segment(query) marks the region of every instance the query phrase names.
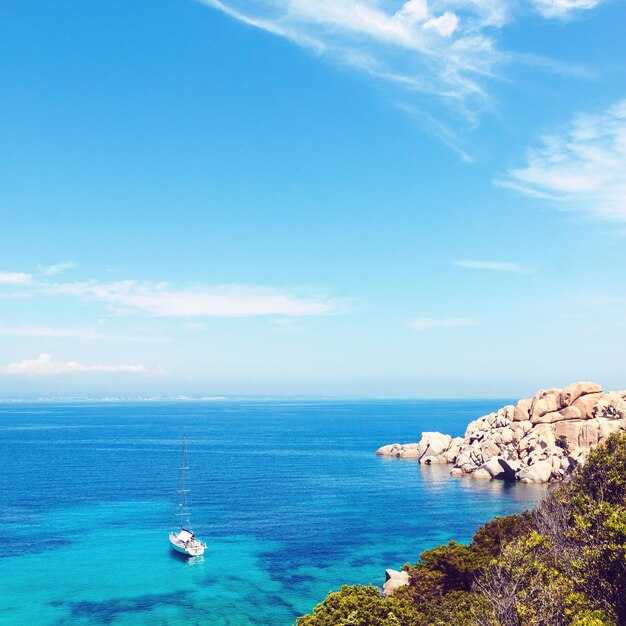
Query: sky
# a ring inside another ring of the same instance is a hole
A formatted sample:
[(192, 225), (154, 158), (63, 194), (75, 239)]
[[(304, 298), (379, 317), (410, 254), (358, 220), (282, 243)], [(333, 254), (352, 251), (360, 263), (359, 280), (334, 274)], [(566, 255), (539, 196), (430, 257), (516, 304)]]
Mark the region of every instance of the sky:
[(173, 0), (35, 2), (24, 0), (0, 6), (0, 397), (191, 395), (197, 397), (257, 395), (379, 397), (520, 397), (578, 380), (597, 381), (607, 389), (626, 389), (626, 87), (625, 2), (618, 0)]

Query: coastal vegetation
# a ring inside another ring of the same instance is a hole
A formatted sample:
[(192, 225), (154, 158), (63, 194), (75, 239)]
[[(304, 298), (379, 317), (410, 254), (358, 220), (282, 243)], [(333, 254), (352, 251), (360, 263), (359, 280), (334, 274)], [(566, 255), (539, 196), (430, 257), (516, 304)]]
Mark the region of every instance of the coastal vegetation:
[(453, 542), (423, 552), (416, 564), (403, 567), (409, 582), (387, 597), (374, 586), (346, 586), (331, 594), (308, 615), (297, 618), (297, 626), (489, 626), (626, 626), (626, 435), (615, 433), (589, 454), (588, 460), (577, 468), (569, 480), (555, 485), (534, 511), (495, 519), (478, 529), (469, 545)]

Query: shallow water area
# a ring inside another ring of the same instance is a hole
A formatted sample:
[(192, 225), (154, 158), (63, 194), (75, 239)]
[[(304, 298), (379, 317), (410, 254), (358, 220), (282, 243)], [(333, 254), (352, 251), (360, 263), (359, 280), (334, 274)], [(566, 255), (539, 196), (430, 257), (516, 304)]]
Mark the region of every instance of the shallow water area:
[[(49, 404), (0, 405), (0, 492), (2, 496), (0, 579), (0, 612), (2, 624), (145, 624), (288, 625), (343, 583), (384, 583), (384, 570), (416, 559), (422, 550), (452, 539), (468, 541), (478, 526), (494, 516), (517, 512), (533, 505), (545, 492), (541, 486), (452, 478), (446, 466), (421, 467), (413, 460), (383, 459), (373, 453), (385, 443), (417, 441), (422, 429), (461, 434), (467, 422), (506, 403), (505, 399), (488, 401), (248, 402)], [(176, 491), (183, 429), (187, 432), (194, 531), (208, 546), (205, 556), (189, 560), (169, 550), (168, 532), (175, 524)]]

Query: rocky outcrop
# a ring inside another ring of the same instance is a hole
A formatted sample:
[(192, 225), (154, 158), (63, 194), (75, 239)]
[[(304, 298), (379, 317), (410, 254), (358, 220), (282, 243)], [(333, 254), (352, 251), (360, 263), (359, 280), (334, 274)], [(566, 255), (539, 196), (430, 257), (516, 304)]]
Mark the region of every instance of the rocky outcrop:
[(384, 446), (378, 449), (376, 453), (381, 456), (392, 456), (400, 458), (418, 458), (422, 464), (442, 464), (451, 463), (455, 461), (457, 453), (463, 440), (461, 437), (453, 438), (449, 435), (445, 435), (437, 432), (424, 432), (419, 443), (414, 443), (400, 444), (396, 443)]
[(386, 569), (386, 581), (383, 586), (383, 593), (387, 596), (391, 595), (399, 588), (409, 584), (409, 574), (405, 571), (398, 571), (391, 569)]
[(419, 449), (419, 443), (415, 443), (403, 444), (396, 443), (388, 445), (382, 447), (377, 450), (377, 454), (381, 456), (387, 456), (403, 458), (420, 458)]
[(434, 432), (423, 433), (420, 443), (385, 445), (376, 452), (380, 455), (414, 458), (425, 464), (449, 463), (454, 465), (451, 473), (455, 475), (466, 474), (476, 478), (516, 480), (541, 483), (562, 479), (587, 458), (589, 451), (601, 443), (613, 432), (626, 430), (626, 391), (605, 393), (598, 384), (587, 382), (578, 382), (561, 389), (548, 389), (539, 391), (531, 399), (524, 399), (479, 418), (468, 425), (464, 437), (454, 437)]

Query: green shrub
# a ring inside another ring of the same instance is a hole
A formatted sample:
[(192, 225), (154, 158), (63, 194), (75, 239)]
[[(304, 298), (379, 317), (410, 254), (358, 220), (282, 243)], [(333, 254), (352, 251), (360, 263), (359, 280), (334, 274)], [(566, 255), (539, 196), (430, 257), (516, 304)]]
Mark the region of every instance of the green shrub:
[(535, 528), (534, 516), (528, 512), (520, 514), (503, 517), (497, 517), (480, 527), (474, 536), (470, 547), (476, 552), (483, 561), (482, 565), (486, 565), (485, 561), (488, 561), (499, 556), (505, 545), (515, 539), (527, 534)]
[(380, 590), (371, 586), (344, 586), (337, 592), (331, 592), (323, 602), (315, 607), (312, 614), (297, 618), (297, 626), (422, 626), (421, 617), (418, 613), (414, 604), (409, 601), (393, 597), (385, 599)]
[(374, 587), (347, 586), (327, 597), (310, 615), (298, 618), (296, 626), (626, 626), (626, 435), (614, 434), (603, 445), (589, 454), (588, 460), (569, 483), (554, 489), (535, 512), (497, 518), (479, 528), (469, 546), (453, 542), (423, 552), (415, 565), (404, 565), (411, 582), (387, 599)]

